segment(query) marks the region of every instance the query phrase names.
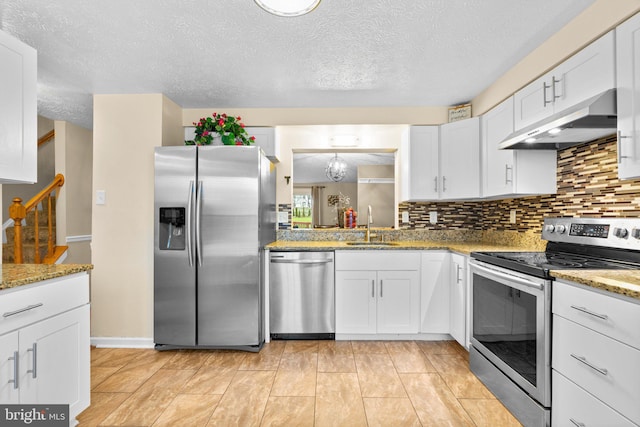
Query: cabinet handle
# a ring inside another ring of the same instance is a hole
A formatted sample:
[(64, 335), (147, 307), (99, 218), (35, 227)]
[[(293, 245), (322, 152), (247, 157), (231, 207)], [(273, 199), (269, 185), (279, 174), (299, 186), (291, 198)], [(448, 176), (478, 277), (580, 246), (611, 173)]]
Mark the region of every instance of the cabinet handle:
[(43, 303), (38, 303), (36, 304), (30, 305), (26, 307), (10, 312), (5, 312), (2, 317), (9, 317), (27, 311), (43, 306)]
[(32, 378), (37, 378), (37, 343), (33, 343), (32, 348), (27, 349), (28, 352), (32, 352), (32, 364), (33, 368), (31, 370), (27, 370), (27, 373), (31, 373), (32, 374)]
[(583, 424), (585, 423), (579, 422), (571, 418), (568, 420), (577, 427), (584, 427), (587, 425)]
[(383, 280), (380, 280), (380, 298), (384, 297), (383, 296)]
[(372, 298), (375, 298), (375, 280), (372, 280)]
[(13, 360), (14, 362), (14, 379), (10, 379), (8, 382), (9, 384), (13, 383), (13, 388), (18, 390), (19, 386), (19, 352), (14, 350), (13, 357), (9, 357), (8, 360)]
[(434, 190), (437, 194), (438, 190), (438, 179), (437, 175), (434, 179)]
[(570, 356), (591, 368), (601, 374), (606, 376), (608, 374), (608, 370), (607, 369), (598, 367), (594, 365), (585, 358), (586, 357), (576, 355), (572, 353), (571, 352)]
[(617, 161), (619, 164), (622, 163), (622, 159), (627, 158), (629, 158), (629, 156), (623, 156), (622, 153), (622, 139), (628, 139), (632, 137), (630, 136), (623, 136), (620, 130), (618, 130), (617, 135), (618, 135), (617, 146)]
[(456, 264), (456, 283), (461, 283), (460, 272), (462, 269), (459, 264)]
[(547, 83), (543, 81), (543, 107), (545, 107), (548, 105), (546, 104), (550, 104), (554, 101), (547, 101), (547, 89), (551, 88), (551, 86), (546, 84)]
[(576, 310), (590, 315), (599, 318), (603, 320), (607, 320), (608, 316), (605, 314), (600, 314), (592, 311), (584, 307), (572, 305), (570, 307)]
[(555, 102), (555, 100), (561, 98), (561, 96), (557, 95), (556, 94), (556, 83), (561, 83), (561, 80), (556, 79), (554, 75), (552, 78), (552, 97), (554, 104)]
[(509, 184), (513, 182), (513, 173), (511, 173), (511, 179), (509, 176), (509, 172), (513, 170), (513, 168), (507, 164), (505, 164), (505, 184)]
[(446, 177), (444, 176), (442, 176), (442, 192), (446, 192)]

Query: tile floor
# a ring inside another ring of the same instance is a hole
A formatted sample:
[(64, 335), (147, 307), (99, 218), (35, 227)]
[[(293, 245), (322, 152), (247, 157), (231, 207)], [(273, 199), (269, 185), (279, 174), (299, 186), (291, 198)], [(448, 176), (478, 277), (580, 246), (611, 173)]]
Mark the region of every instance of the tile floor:
[(214, 350), (188, 350), (159, 352), (148, 349), (92, 349), (92, 405), (78, 417), (81, 427), (98, 426), (414, 426), (521, 426), (468, 369), (468, 353), (454, 341), (275, 341), (267, 344), (259, 353)]

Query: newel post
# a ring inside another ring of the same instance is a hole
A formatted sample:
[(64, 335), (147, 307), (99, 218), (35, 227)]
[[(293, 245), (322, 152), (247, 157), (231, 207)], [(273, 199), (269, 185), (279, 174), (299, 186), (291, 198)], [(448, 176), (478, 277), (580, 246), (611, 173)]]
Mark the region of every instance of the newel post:
[(9, 217), (14, 220), (14, 261), (17, 265), (23, 263), (22, 242), (22, 222), (26, 217), (26, 209), (24, 205), (22, 205), (22, 199), (18, 197), (13, 199), (13, 204), (9, 208)]

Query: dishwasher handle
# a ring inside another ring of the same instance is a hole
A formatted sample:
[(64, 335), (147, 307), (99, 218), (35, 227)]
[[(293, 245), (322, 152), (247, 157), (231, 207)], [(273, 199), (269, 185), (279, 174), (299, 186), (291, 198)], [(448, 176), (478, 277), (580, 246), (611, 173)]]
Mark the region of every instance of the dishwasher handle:
[(280, 263), (303, 264), (325, 264), (330, 263), (334, 260), (330, 259), (323, 260), (309, 259), (289, 259), (281, 258), (283, 259), (277, 258), (271, 258), (271, 263)]

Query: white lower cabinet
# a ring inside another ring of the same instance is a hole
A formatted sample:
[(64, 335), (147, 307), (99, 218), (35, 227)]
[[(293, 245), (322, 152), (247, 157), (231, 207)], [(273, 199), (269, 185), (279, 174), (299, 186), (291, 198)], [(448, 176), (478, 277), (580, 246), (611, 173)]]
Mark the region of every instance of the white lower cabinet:
[[(552, 425), (571, 425), (564, 420), (568, 417), (583, 425), (612, 426), (640, 425), (640, 369), (640, 349), (635, 338), (637, 334), (629, 324), (619, 322), (622, 320), (639, 319), (640, 305), (613, 295), (589, 289), (580, 285), (554, 281), (552, 350), (553, 386), (552, 416), (555, 421)], [(564, 390), (569, 388), (578, 389), (579, 393), (568, 397)]]
[(448, 334), (450, 329), (450, 265), (451, 254), (448, 252), (432, 251), (424, 251), (421, 255), (421, 298), (420, 321), (420, 333)]
[(336, 251), (335, 263), (336, 267), (336, 334), (414, 334), (419, 331), (420, 297), (420, 253), (412, 251), (376, 251)]
[[(90, 313), (88, 293), (88, 274), (81, 274), (42, 282), (36, 286), (11, 289), (0, 294), (2, 302), (0, 309), (3, 315), (0, 325), (0, 384), (0, 403), (53, 404), (69, 404), (70, 424), (74, 424), (75, 417), (90, 405), (90, 342), (89, 321)], [(56, 306), (55, 312), (47, 311)]]
[(467, 333), (468, 329), (467, 324), (469, 320), (467, 314), (468, 310), (467, 303), (467, 263), (468, 257), (456, 253), (452, 253), (450, 266), (451, 270), (450, 281), (450, 302), (449, 306), (450, 314), (450, 333), (453, 338), (464, 347), (468, 349), (468, 342)]

